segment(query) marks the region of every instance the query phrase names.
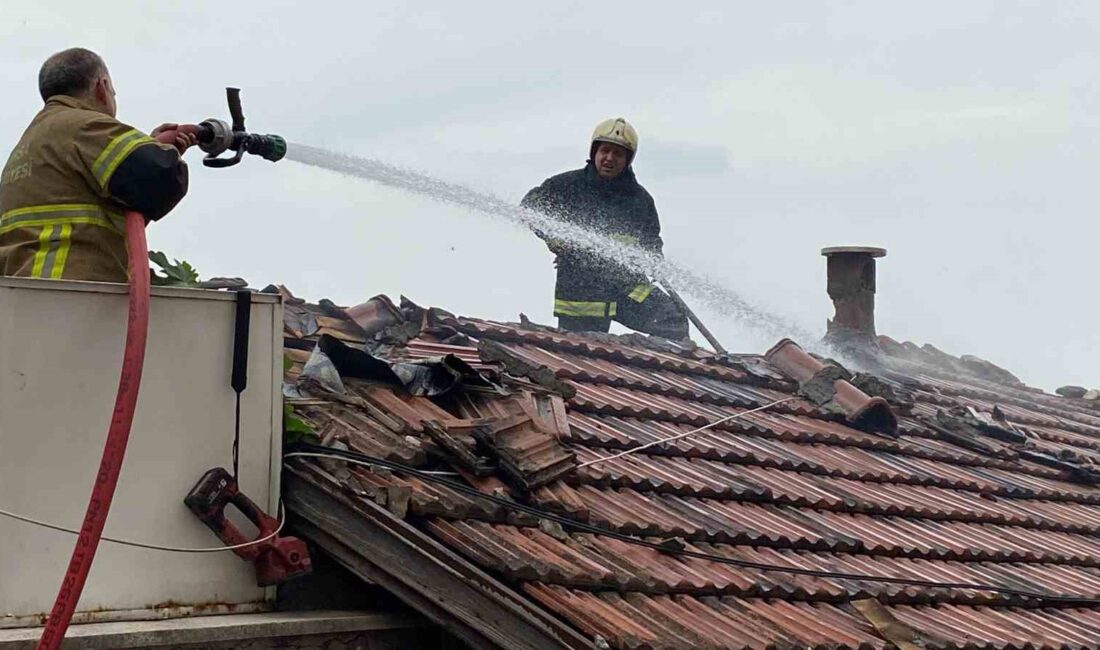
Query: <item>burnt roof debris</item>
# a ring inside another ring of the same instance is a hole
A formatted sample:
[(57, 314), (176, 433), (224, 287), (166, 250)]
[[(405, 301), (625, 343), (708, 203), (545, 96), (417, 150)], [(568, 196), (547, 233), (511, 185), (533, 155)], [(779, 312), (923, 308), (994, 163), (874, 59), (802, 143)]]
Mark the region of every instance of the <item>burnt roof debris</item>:
[(893, 410), (900, 415), (911, 415), (915, 404), (914, 391), (918, 386), (913, 381), (894, 379), (868, 372), (856, 372), (849, 380), (854, 386), (870, 396), (882, 398), (888, 402)]
[(929, 344), (921, 346), (911, 342), (900, 343), (888, 336), (880, 335), (876, 338), (879, 353), (874, 356), (878, 364), (905, 374), (922, 373), (954, 378), (962, 377), (1022, 389), (1030, 390), (1012, 373), (988, 361), (972, 355), (957, 357), (948, 354)]
[(1096, 404), (1100, 409), (1100, 389), (1088, 389), (1078, 386), (1063, 386), (1054, 391), (1059, 395), (1066, 398), (1077, 400), (1081, 400), (1086, 403)]
[(501, 363), (505, 371), (512, 375), (527, 378), (539, 385), (566, 398), (572, 398), (577, 390), (570, 384), (560, 380), (548, 366), (533, 362), (516, 353), (503, 344), (490, 340), (482, 340), (476, 345), (482, 360)]
[(503, 387), (491, 381), (462, 359), (452, 353), (433, 358), (393, 361), (384, 359), (345, 343), (328, 334), (323, 334), (319, 338), (309, 360), (298, 379), (313, 379), (332, 391), (342, 393), (342, 379), (353, 379), (400, 388), (409, 395), (434, 397), (442, 396), (459, 389), (508, 394)]
[[(289, 383), (298, 380), (320, 340), (388, 379), (351, 377), (355, 370), (338, 371), (346, 392), (287, 399), (327, 444), (446, 476), (453, 484), (391, 467), (325, 464), (308, 457), (288, 458), (287, 508), (305, 536), (474, 644), (486, 648), (543, 647), (673, 648), (737, 648), (814, 647), (835, 650), (899, 647), (1008, 649), (1090, 647), (1100, 635), (1100, 608), (1084, 598), (1100, 598), (1100, 492), (1094, 468), (1100, 456), (1100, 413), (1086, 400), (1049, 395), (987, 367), (910, 344), (884, 344), (879, 367), (852, 375), (783, 341), (775, 355), (718, 355), (648, 338), (568, 333), (524, 321), (513, 326), (377, 298), (358, 318), (305, 304), (286, 326)], [(445, 391), (418, 395), (378, 367), (427, 360), (430, 367), (446, 358)], [(869, 405), (893, 423), (860, 421), (860, 407)], [(1020, 591), (1000, 593), (960, 586), (976, 584)], [(785, 399), (772, 408), (722, 420)], [(478, 390), (475, 375), (494, 387)], [(812, 573), (778, 573), (776, 567)]]
[(1081, 399), (1088, 393), (1088, 389), (1080, 386), (1070, 385), (1058, 387), (1055, 392), (1060, 396), (1072, 399)]

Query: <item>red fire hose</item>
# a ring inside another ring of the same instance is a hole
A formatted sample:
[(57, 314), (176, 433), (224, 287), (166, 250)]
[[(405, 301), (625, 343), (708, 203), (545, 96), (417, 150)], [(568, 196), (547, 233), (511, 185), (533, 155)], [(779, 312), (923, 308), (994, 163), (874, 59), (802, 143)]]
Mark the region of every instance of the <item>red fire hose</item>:
[(60, 646), (75, 610), (98, 547), (119, 477), (135, 411), (143, 368), (149, 319), (150, 279), (144, 216), (130, 210), (125, 216), (130, 272), (129, 308), (125, 347), (117, 395), (103, 454), (78, 539), (66, 572), (38, 645), (38, 650), (56, 650)]

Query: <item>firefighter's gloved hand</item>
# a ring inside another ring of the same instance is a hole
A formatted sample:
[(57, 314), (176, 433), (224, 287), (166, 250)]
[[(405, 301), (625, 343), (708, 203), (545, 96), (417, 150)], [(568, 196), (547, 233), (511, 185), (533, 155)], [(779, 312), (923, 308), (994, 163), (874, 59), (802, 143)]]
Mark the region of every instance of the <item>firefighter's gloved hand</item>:
[[(172, 143), (177, 149), (182, 157), (188, 148), (197, 144), (197, 135), (193, 133), (178, 131)], [(164, 131), (175, 130), (179, 129), (179, 124), (175, 123), (164, 123), (155, 128), (150, 135), (156, 140), (158, 135)]]

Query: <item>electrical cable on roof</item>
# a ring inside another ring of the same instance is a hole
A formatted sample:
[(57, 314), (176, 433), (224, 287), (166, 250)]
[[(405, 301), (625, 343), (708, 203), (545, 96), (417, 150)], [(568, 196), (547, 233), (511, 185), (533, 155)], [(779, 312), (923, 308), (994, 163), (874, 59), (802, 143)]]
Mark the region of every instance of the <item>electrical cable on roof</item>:
[(620, 458), (655, 446), (664, 443), (676, 441), (712, 428), (720, 424), (758, 412), (766, 410), (780, 404), (798, 399), (799, 397), (793, 396), (774, 401), (768, 404), (719, 419), (706, 425), (697, 428), (677, 435), (657, 440), (605, 457), (592, 460), (578, 465), (576, 469), (581, 469), (595, 464)]
[[(281, 500), (279, 506), (279, 525), (274, 532), (264, 537), (237, 545), (213, 547), (175, 547), (152, 544), (110, 537), (105, 535), (101, 537), (102, 540), (125, 546), (176, 553), (211, 553), (236, 550), (264, 543), (277, 537), (287, 522)], [(41, 527), (71, 534), (79, 534), (80, 530), (72, 529), (0, 509), (0, 515)]]
[(829, 579), (914, 586), (932, 589), (982, 591), (1052, 603), (1074, 604), (1081, 606), (1100, 606), (1100, 598), (1049, 594), (976, 583), (951, 583), (890, 576), (837, 572), (778, 565), (724, 557), (712, 554), (673, 547), (607, 529), (481, 491), (467, 485), (431, 474), (410, 466), (354, 452), (316, 445), (300, 443), (293, 446), (296, 450), (285, 454), (283, 458), (329, 458), (369, 467), (379, 467), (412, 475), (427, 481), (443, 485), (465, 495), (490, 501), (503, 507), (536, 517), (549, 520), (576, 531), (602, 536), (669, 554), (714, 562), (743, 568)]

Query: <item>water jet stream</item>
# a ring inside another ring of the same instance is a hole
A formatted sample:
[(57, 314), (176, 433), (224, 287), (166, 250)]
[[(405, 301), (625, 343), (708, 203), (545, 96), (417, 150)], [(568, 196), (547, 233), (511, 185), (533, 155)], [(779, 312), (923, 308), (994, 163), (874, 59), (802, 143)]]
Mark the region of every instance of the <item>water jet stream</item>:
[(487, 193), (481, 192), (425, 174), (376, 160), (339, 153), (308, 145), (292, 144), (288, 147), (287, 159), (356, 178), (368, 180), (440, 202), (507, 221), (511, 225), (541, 232), (548, 236), (565, 241), (662, 282), (666, 282), (675, 289), (699, 299), (717, 314), (734, 319), (745, 326), (777, 338), (788, 336), (813, 346), (818, 337), (785, 319), (752, 306), (734, 291), (679, 264), (630, 244), (613, 239), (608, 234), (582, 227), (564, 219), (520, 207)]

